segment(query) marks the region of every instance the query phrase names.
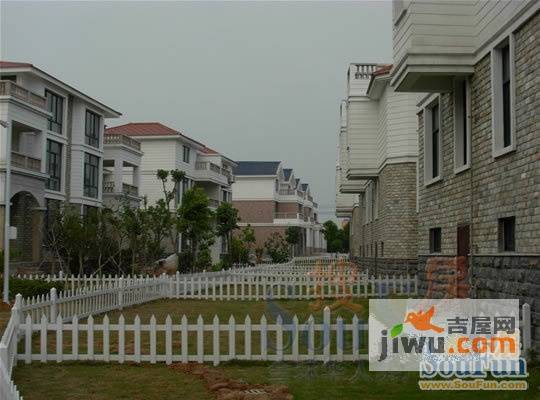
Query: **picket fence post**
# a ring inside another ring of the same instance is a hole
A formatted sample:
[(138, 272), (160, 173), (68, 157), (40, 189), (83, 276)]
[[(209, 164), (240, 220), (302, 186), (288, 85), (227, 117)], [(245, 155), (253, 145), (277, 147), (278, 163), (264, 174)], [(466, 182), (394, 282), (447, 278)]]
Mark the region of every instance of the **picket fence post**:
[(123, 308), (124, 287), (124, 279), (122, 276), (119, 278), (118, 285), (118, 306), (119, 310), (122, 310)]
[(49, 319), (52, 323), (56, 321), (57, 309), (57, 292), (55, 287), (54, 287), (50, 289), (50, 306)]

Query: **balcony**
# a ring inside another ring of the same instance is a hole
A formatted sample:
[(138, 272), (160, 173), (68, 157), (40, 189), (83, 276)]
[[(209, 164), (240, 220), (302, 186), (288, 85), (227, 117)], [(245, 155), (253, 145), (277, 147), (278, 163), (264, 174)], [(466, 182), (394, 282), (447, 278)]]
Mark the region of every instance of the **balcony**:
[(37, 172), (41, 172), (41, 160), (37, 158), (32, 157), (13, 151), (11, 153), (11, 165), (20, 168)]
[[(122, 183), (122, 187), (121, 194), (136, 197), (138, 197), (138, 187), (126, 183)], [(113, 181), (104, 181), (103, 184), (103, 193), (106, 194), (114, 194), (119, 192), (115, 192), (115, 186)]]
[(31, 105), (44, 110), (47, 110), (46, 102), (46, 98), (30, 91), (22, 87), (11, 81), (4, 81), (0, 80), (0, 96), (10, 96), (16, 98), (25, 102)]
[[(398, 91), (413, 92), (446, 92), (452, 89), (453, 81), (456, 76), (465, 76), (473, 73), (474, 57), (481, 38), (487, 30), (485, 24), (497, 17), (491, 9), (499, 3), (526, 3), (524, 2), (487, 2), (480, 7), (478, 2), (431, 2), (394, 0), (393, 9), (394, 18), (393, 41), (393, 56), (395, 69), (392, 75), (391, 85)], [(480, 16), (484, 12), (492, 15)]]
[(223, 168), (218, 165), (211, 162), (196, 162), (195, 166), (197, 178), (196, 180), (217, 182), (220, 184), (227, 185), (231, 184), (233, 180), (232, 175), (227, 169)]
[(105, 145), (114, 145), (119, 144), (138, 151), (141, 151), (141, 143), (138, 141), (126, 135), (118, 134), (106, 134), (105, 137), (105, 142), (104, 140)]

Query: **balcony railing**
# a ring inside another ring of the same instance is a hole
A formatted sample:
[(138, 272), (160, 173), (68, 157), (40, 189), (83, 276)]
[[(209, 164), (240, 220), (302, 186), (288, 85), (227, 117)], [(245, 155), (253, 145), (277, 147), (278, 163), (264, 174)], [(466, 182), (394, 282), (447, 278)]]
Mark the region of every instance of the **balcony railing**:
[(122, 144), (126, 146), (134, 149), (140, 151), (141, 147), (141, 143), (138, 141), (126, 135), (120, 134), (106, 134), (105, 137), (105, 144)]
[(11, 81), (4, 81), (0, 80), (0, 96), (12, 96), (16, 98), (26, 102), (32, 105), (42, 109), (47, 110), (46, 103), (46, 98), (30, 91), (22, 87)]
[(302, 219), (304, 218), (303, 214), (297, 213), (275, 212), (277, 213), (274, 213), (274, 219)]
[[(122, 183), (122, 194), (128, 195), (136, 197), (138, 196), (138, 187), (126, 183)], [(104, 181), (103, 184), (103, 193), (115, 193), (115, 188), (114, 181)]]
[(218, 165), (211, 162), (196, 162), (195, 167), (196, 170), (207, 170), (211, 171), (216, 174), (224, 176), (228, 181), (230, 184), (232, 181), (232, 174), (226, 169)]
[(280, 195), (295, 195), (297, 191), (293, 189), (280, 189), (279, 192)]
[(114, 191), (114, 182), (112, 181), (104, 181), (103, 184), (103, 193), (113, 193)]
[(13, 151), (11, 153), (11, 164), (17, 167), (34, 171), (39, 172), (41, 171), (41, 160), (36, 158), (32, 157)]

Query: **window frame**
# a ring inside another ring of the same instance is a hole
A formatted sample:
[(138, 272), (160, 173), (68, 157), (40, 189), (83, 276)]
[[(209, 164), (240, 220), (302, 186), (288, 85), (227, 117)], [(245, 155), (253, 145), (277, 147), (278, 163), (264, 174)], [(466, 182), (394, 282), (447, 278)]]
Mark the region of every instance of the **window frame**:
[[(434, 227), (429, 229), (429, 253), (432, 254), (441, 254), (442, 252), (442, 228), (440, 227)], [(434, 235), (438, 232), (438, 238)]]
[[(85, 152), (84, 155), (83, 181), (83, 196), (86, 197), (95, 199), (99, 198), (100, 164), (100, 157), (90, 153)], [(89, 181), (93, 180), (92, 171), (88, 170), (87, 174), (87, 168), (92, 168), (93, 171), (95, 166), (95, 185)], [(95, 189), (95, 197), (90, 190), (90, 189)], [(90, 161), (95, 159), (96, 161), (96, 166)]]
[[(441, 106), (440, 95), (437, 95), (429, 104), (424, 107), (424, 170), (424, 186), (428, 186), (443, 179), (443, 166), (442, 137), (443, 133), (441, 121)], [(433, 127), (433, 109), (437, 107), (438, 126), (437, 135), (438, 149), (437, 154), (438, 158), (437, 160), (438, 174), (433, 177), (433, 138), (434, 134)]]
[(469, 79), (465, 78), (463, 79), (456, 79), (454, 82), (453, 100), (454, 106), (454, 173), (457, 174), (469, 169), (471, 164), (471, 91)]
[(183, 145), (183, 157), (182, 159), (184, 163), (189, 164), (190, 162), (190, 150), (191, 150), (189, 146), (185, 145)]
[[(84, 131), (85, 138), (85, 144), (86, 144), (95, 148), (100, 148), (101, 142), (101, 116), (95, 112), (89, 109), (85, 109), (85, 133)], [(89, 123), (89, 116), (93, 121), (94, 135), (90, 135), (88, 131)], [(97, 126), (97, 136), (94, 134)]]
[[(492, 157), (496, 158), (516, 150), (515, 115), (515, 50), (514, 35), (511, 34), (506, 37), (496, 46), (491, 50), (491, 94), (492, 136)], [(509, 100), (509, 133), (510, 145), (504, 146), (505, 134), (504, 112), (503, 73), (503, 50), (508, 46)]]
[[(499, 252), (504, 253), (509, 253), (516, 252), (516, 216), (506, 216), (498, 219), (498, 248)], [(511, 223), (511, 236), (509, 239), (508, 234), (507, 223)], [(509, 243), (506, 241), (509, 240)]]
[[(57, 93), (48, 89), (45, 89), (46, 106), (48, 111), (53, 115), (47, 118), (47, 130), (63, 136), (64, 130), (65, 102), (65, 98)], [(55, 105), (53, 109), (49, 109), (49, 94), (51, 97), (51, 101), (54, 101)], [(53, 129), (53, 124), (56, 125), (59, 130)], [(60, 107), (58, 107), (58, 103), (60, 100)], [(58, 111), (60, 111), (60, 116), (58, 116)]]
[[(62, 177), (63, 157), (63, 144), (59, 142), (50, 139), (46, 139), (46, 171), (49, 176), (46, 182), (46, 189), (58, 192), (62, 192), (62, 187), (63, 181)], [(56, 160), (54, 171), (59, 174), (51, 174), (51, 167), (50, 169), (51, 161), (51, 155), (53, 155)], [(50, 151), (52, 142), (59, 147), (59, 153), (53, 153)], [(52, 187), (51, 184), (52, 181), (57, 181), (57, 186)]]

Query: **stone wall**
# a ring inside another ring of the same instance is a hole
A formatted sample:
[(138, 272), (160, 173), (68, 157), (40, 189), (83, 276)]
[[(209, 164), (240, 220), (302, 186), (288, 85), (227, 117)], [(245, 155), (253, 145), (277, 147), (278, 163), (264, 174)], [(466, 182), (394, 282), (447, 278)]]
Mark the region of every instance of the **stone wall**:
[(399, 275), (408, 274), (415, 275), (417, 271), (417, 259), (404, 259), (382, 258), (360, 257), (353, 257), (352, 260), (361, 270), (369, 270), (370, 274), (376, 275), (380, 274), (385, 275)]
[(408, 260), (415, 259), (417, 254), (417, 229), (416, 200), (416, 163), (387, 164), (383, 169), (377, 179), (378, 191), (378, 214), (373, 220), (368, 222), (365, 217), (366, 203), (366, 198), (365, 194), (360, 194), (360, 206), (353, 209), (352, 221), (353, 225), (353, 233), (351, 237), (351, 255), (367, 259), (386, 259), (393, 260), (393, 265), (398, 265), (400, 260), (405, 260), (404, 265), (408, 265)]
[[(424, 187), (424, 154), (423, 115), (419, 114), (419, 199), (418, 232), (419, 256), (418, 270), (421, 295), (430, 295), (427, 263), (431, 257), (444, 258), (450, 261), (455, 258), (457, 251), (457, 227), (461, 224), (469, 224), (471, 228), (472, 255), (466, 276), (470, 296), (481, 298), (517, 298), (532, 305), (533, 339), (538, 350), (540, 344), (540, 211), (538, 200), (540, 193), (539, 134), (536, 120), (540, 112), (540, 97), (537, 93), (537, 78), (540, 72), (540, 47), (536, 38), (540, 22), (540, 17), (538, 13), (515, 31), (515, 109), (515, 150), (494, 159), (492, 153), (491, 60), (489, 53), (476, 64), (474, 74), (470, 77), (471, 95), (471, 168), (458, 174), (454, 173), (454, 136), (453, 93), (440, 94), (442, 149), (442, 180)], [(498, 218), (515, 216), (515, 253), (500, 253), (498, 247)], [(429, 255), (429, 228), (442, 227), (442, 254)], [(444, 282), (440, 282), (438, 295), (444, 295)]]

